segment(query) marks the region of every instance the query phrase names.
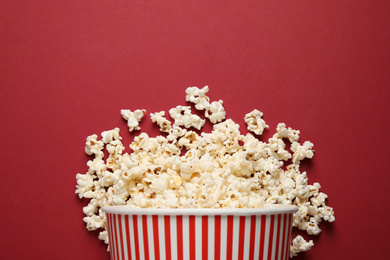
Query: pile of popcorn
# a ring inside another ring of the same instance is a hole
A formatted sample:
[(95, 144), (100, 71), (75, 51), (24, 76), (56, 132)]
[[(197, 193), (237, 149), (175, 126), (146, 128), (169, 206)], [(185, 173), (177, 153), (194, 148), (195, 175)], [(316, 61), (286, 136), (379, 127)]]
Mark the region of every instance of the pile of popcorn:
[[(294, 130), (282, 123), (277, 124), (276, 133), (266, 142), (261, 141), (254, 135), (260, 135), (269, 127), (262, 118), (263, 113), (256, 109), (245, 115), (244, 121), (251, 133), (242, 136), (239, 130), (239, 125), (230, 119), (226, 119), (226, 114), (222, 100), (210, 102), (210, 98), (205, 94), (210, 90), (207, 86), (203, 88), (192, 87), (186, 88), (186, 101), (193, 103), (197, 110), (204, 111), (205, 119), (191, 112), (191, 106), (178, 106), (169, 110), (170, 121), (165, 115), (165, 111), (150, 114), (151, 120), (159, 127), (162, 134), (156, 137), (150, 137), (145, 133), (139, 133), (130, 145), (131, 153), (124, 153), (124, 146), (118, 128), (102, 132), (100, 140), (96, 134), (87, 137), (86, 141), (85, 152), (95, 157), (87, 163), (89, 170), (84, 174), (77, 174), (76, 194), (81, 198), (91, 199), (89, 204), (83, 208), (87, 230), (101, 230), (98, 238), (108, 243), (105, 214), (101, 210), (102, 206), (117, 205), (125, 205), (134, 208), (259, 208), (266, 204), (277, 204), (296, 205), (300, 209), (294, 214), (293, 226), (306, 231), (310, 235), (316, 235), (320, 233), (319, 223), (323, 220), (331, 222), (335, 220), (333, 209), (326, 205), (327, 195), (320, 191), (320, 183), (309, 184), (306, 172), (300, 172), (300, 162), (304, 159), (313, 157), (313, 145), (310, 141), (299, 142), (299, 130)], [(130, 132), (140, 129), (139, 123), (147, 112), (144, 108), (133, 111), (123, 109), (120, 114), (127, 121)], [(295, 256), (300, 252), (309, 250), (313, 245), (313, 240), (307, 241), (299, 235), (292, 240), (290, 256)], [(198, 134), (194, 129), (201, 130), (207, 119), (213, 124), (212, 132)], [(284, 139), (292, 143), (288, 152)], [(104, 159), (104, 148), (108, 157)], [(289, 163), (283, 170), (282, 165)]]

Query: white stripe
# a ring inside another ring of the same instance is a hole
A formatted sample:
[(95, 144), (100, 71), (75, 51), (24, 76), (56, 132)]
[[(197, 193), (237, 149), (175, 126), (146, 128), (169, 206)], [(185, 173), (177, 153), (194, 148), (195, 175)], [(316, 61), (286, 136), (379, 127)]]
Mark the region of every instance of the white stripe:
[(107, 225), (108, 231), (109, 245), (110, 257), (113, 258), (113, 248), (112, 243), (113, 245), (112, 236), (112, 224), (110, 220), (111, 213), (110, 215), (110, 213), (106, 213)]
[[(129, 222), (129, 235), (130, 243), (131, 259), (135, 259), (135, 239), (134, 230), (133, 217), (134, 216), (130, 215), (128, 217), (127, 215)], [(134, 217), (136, 217), (135, 215)]]
[[(195, 259), (200, 260), (202, 259), (202, 216), (196, 216), (195, 219)], [(203, 235), (207, 236), (207, 234), (205, 234)]]
[(148, 235), (149, 253), (150, 260), (151, 259), (155, 259), (154, 244), (153, 227), (153, 222), (152, 215), (148, 215), (147, 217)]
[(227, 243), (227, 216), (221, 216), (221, 248), (219, 249), (221, 252), (221, 259), (226, 259)]
[(164, 260), (166, 259), (165, 244), (165, 238), (164, 234), (165, 234), (164, 230), (165, 228), (164, 217), (165, 216), (161, 215), (159, 216), (158, 217), (158, 221), (159, 239), (159, 245), (160, 255), (160, 259)]
[(171, 237), (171, 252), (172, 260), (177, 260), (177, 229), (176, 216), (171, 216), (170, 219), (170, 225), (171, 233), (170, 231)]
[(243, 259), (249, 259), (250, 241), (250, 236), (251, 220), (251, 216), (247, 216), (245, 219), (245, 233), (244, 242), (244, 246), (243, 251), (244, 249), (244, 254)]
[(137, 218), (138, 227), (138, 231), (139, 249), (139, 253), (140, 259), (145, 259), (144, 245), (143, 238), (143, 230), (142, 215), (138, 215)]
[(122, 235), (122, 240), (124, 251), (123, 249), (124, 255), (124, 256), (123, 260), (128, 260), (127, 257), (127, 245), (126, 247), (127, 243), (126, 230), (125, 220), (123, 219), (125, 219), (125, 215), (119, 215), (121, 216), (120, 219), (122, 230), (121, 229)]
[[(118, 251), (118, 240), (117, 236), (118, 234), (117, 227), (118, 225), (116, 219), (117, 215), (113, 213), (112, 218), (113, 226), (112, 224), (113, 230), (113, 241), (114, 253), (114, 257), (115, 259), (119, 259), (119, 257), (117, 253)], [(117, 235), (114, 234), (116, 233)]]
[(280, 214), (281, 217), (280, 226), (279, 240), (278, 251), (279, 253), (278, 254), (279, 258), (277, 258), (281, 260), (283, 259), (282, 254), (283, 253), (282, 250), (282, 246), (284, 242), (283, 239), (285, 238), (283, 238), (284, 222), (283, 224), (284, 220), (284, 214)]
[(232, 254), (232, 259), (238, 259), (238, 252), (239, 244), (240, 232), (239, 228), (240, 222), (240, 216), (233, 216), (233, 229), (232, 246), (233, 247)]
[(259, 259), (259, 249), (261, 229), (261, 218), (260, 216), (256, 216), (256, 226), (255, 233), (254, 250), (254, 255), (255, 259)]
[(269, 238), (270, 234), (270, 229), (271, 215), (267, 215), (265, 216), (266, 218), (265, 235), (264, 248), (264, 253), (263, 258), (266, 259), (267, 259), (268, 253), (268, 248), (270, 240)]
[(183, 259), (189, 259), (189, 223), (189, 216), (184, 216), (182, 217), (183, 229)]
[(213, 216), (209, 217), (208, 218), (208, 259), (214, 259), (215, 241), (215, 217)]

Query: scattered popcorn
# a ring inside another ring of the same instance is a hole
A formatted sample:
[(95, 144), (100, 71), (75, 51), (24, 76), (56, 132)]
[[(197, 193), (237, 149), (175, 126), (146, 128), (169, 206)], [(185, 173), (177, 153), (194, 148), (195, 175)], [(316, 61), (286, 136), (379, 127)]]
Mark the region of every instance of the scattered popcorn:
[(103, 157), (102, 151), (104, 147), (104, 145), (103, 141), (97, 140), (98, 136), (95, 134), (87, 137), (85, 150), (86, 154), (91, 155), (93, 154)]
[(276, 138), (288, 138), (291, 143), (296, 142), (299, 140), (299, 135), (300, 131), (298, 130), (294, 130), (289, 127), (290, 128), (287, 128), (285, 123), (279, 123), (277, 126), (277, 133), (275, 133), (273, 137)]
[(262, 118), (263, 114), (263, 113), (256, 109), (253, 110), (253, 111), (247, 114), (246, 114), (244, 118), (249, 130), (253, 132), (258, 135), (260, 135), (263, 133), (264, 129), (269, 128), (269, 127)]
[(297, 256), (297, 254), (301, 252), (308, 251), (314, 244), (312, 240), (311, 239), (308, 243), (302, 236), (298, 235), (297, 237), (292, 240), (292, 244), (290, 248), (290, 257), (293, 258), (291, 257)]
[(191, 107), (189, 106), (178, 106), (169, 110), (169, 113), (171, 117), (175, 121), (174, 126), (183, 126), (187, 128), (192, 127), (193, 127), (199, 130), (204, 126), (205, 122), (205, 120), (196, 115), (191, 113)]
[(165, 111), (160, 111), (162, 112), (152, 113), (150, 115), (153, 123), (155, 123), (160, 127), (160, 131), (163, 132), (170, 132), (171, 128), (172, 129), (170, 121), (164, 117), (165, 113)]
[[(226, 115), (222, 100), (211, 102), (206, 93), (210, 90), (207, 86), (201, 89), (192, 87), (186, 89), (186, 100), (194, 104), (196, 109), (205, 111), (205, 116), (214, 125), (211, 133), (198, 133), (187, 128), (193, 127), (199, 131), (204, 125), (206, 120), (191, 113), (191, 106), (178, 106), (169, 110), (170, 117), (174, 120), (173, 125), (165, 116), (165, 111), (150, 113), (151, 119), (166, 136), (151, 137), (144, 133), (139, 133), (130, 144), (131, 153), (125, 153), (119, 128), (102, 132), (100, 141), (96, 134), (87, 137), (85, 145), (85, 153), (95, 157), (87, 162), (88, 170), (85, 174), (78, 173), (76, 177), (77, 183), (75, 193), (81, 198), (91, 199), (83, 209), (87, 230), (100, 230), (99, 238), (108, 244), (105, 215), (100, 209), (105, 206), (116, 205), (126, 205), (133, 208), (259, 208), (268, 203), (296, 205), (298, 210), (293, 217), (293, 227), (306, 231), (308, 235), (317, 235), (322, 231), (319, 227), (322, 220), (331, 222), (335, 220), (333, 208), (326, 205), (328, 196), (320, 190), (322, 186), (318, 183), (309, 184), (307, 173), (300, 170), (301, 161), (314, 156), (313, 144), (308, 141), (299, 144), (299, 130), (294, 130), (282, 123), (277, 124), (276, 133), (266, 142), (262, 142), (251, 133), (241, 134), (239, 125), (231, 119), (225, 119)], [(268, 126), (262, 118), (263, 113), (256, 109), (244, 116), (248, 129), (257, 135), (261, 135)], [(140, 130), (139, 123), (147, 110), (127, 110), (121, 110), (122, 117), (128, 121), (129, 131)], [(290, 257), (308, 250), (313, 246), (313, 241), (306, 242), (300, 235), (292, 241)], [(289, 152), (283, 139), (288, 139), (291, 144)], [(108, 155), (104, 158), (104, 148)]]
[(303, 145), (301, 145), (297, 142), (293, 142), (291, 146), (291, 151), (294, 152), (293, 157), (293, 163), (295, 164), (299, 164), (301, 160), (302, 160), (305, 158), (312, 158), (314, 154), (314, 152), (312, 149), (313, 145), (310, 141), (306, 141)]
[(223, 101), (221, 100), (212, 102), (209, 107), (205, 112), (205, 117), (207, 117), (213, 124), (218, 123), (225, 119), (226, 115), (226, 113), (223, 106)]
[(205, 88), (200, 89), (196, 87), (190, 87), (186, 89), (186, 100), (195, 104), (196, 109), (201, 110), (208, 109), (210, 105), (209, 101), (210, 101), (209, 97), (206, 96), (206, 94), (209, 90), (208, 86), (203, 87)]
[(144, 115), (145, 115), (146, 111), (145, 109), (138, 109), (133, 112), (130, 110), (126, 109), (122, 109), (121, 111), (122, 117), (126, 120), (127, 120), (128, 125), (130, 133), (131, 132), (135, 130), (140, 130), (139, 123)]

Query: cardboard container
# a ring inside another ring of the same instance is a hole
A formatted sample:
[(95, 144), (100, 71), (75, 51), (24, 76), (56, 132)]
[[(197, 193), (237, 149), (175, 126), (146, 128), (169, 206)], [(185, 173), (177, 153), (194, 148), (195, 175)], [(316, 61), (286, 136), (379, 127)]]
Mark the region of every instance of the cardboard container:
[(130, 260), (187, 259), (191, 260), (200, 259), (275, 259), (285, 260), (289, 259), (293, 213), (297, 211), (298, 207), (290, 205), (268, 205), (260, 209), (133, 209), (123, 206), (109, 206), (102, 209), (106, 214), (110, 247), (111, 260)]

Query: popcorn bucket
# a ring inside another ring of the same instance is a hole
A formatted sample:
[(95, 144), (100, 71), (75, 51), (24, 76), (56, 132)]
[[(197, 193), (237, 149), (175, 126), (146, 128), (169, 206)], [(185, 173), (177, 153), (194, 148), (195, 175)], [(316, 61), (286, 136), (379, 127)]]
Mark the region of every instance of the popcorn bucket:
[(181, 259), (197, 260), (218, 259), (260, 259), (285, 260), (289, 259), (293, 213), (297, 211), (298, 207), (290, 205), (278, 205), (274, 204), (258, 209), (156, 209), (149, 208), (145, 209), (135, 209), (122, 206), (109, 206), (102, 209), (106, 213), (111, 260), (123, 260), (132, 259), (136, 260)]

